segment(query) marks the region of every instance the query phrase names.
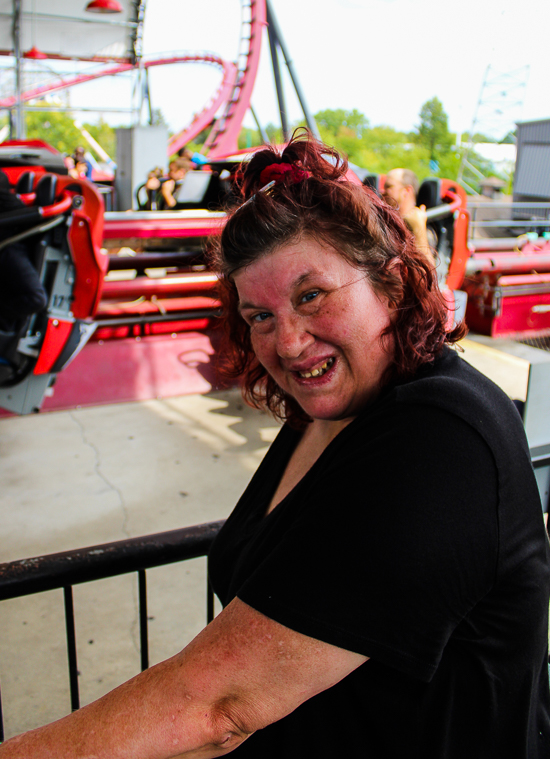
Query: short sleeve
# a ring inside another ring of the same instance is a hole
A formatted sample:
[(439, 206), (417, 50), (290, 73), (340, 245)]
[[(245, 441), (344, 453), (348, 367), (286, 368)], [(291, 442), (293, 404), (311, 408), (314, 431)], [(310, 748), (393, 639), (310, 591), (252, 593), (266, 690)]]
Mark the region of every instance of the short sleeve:
[(257, 562), (237, 593), (241, 600), (282, 624), (310, 636), (375, 659), (425, 681), (430, 681), (453, 630), (494, 583), (498, 554), (498, 487), (496, 469), (491, 451), (478, 432), (452, 413), (427, 405), (397, 404), (386, 414), (357, 419), (337, 437), (291, 494), (265, 520), (264, 536), (257, 546)]

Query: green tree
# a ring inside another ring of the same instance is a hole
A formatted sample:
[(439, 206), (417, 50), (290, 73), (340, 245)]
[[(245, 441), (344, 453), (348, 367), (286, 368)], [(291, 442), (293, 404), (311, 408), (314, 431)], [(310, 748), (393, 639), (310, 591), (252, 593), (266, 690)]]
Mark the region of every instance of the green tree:
[(360, 140), (364, 131), (369, 128), (369, 121), (364, 114), (356, 109), (351, 110), (339, 109), (325, 109), (315, 114), (315, 119), (318, 125), (320, 132), (324, 132), (336, 136), (342, 127), (346, 127), (353, 132)]
[(265, 132), (271, 144), (281, 144), (284, 142), (282, 128), (270, 122), (265, 128)]
[(238, 149), (244, 149), (258, 146), (263, 144), (260, 134), (258, 130), (246, 127), (243, 127), (239, 135), (238, 142)]
[(31, 140), (35, 139), (42, 140), (61, 152), (70, 154), (76, 146), (82, 143), (83, 138), (80, 132), (74, 125), (74, 117), (63, 112), (55, 111), (47, 112), (28, 109), (25, 116), (26, 132), (27, 139)]
[(419, 113), (420, 123), (416, 129), (416, 142), (426, 148), (429, 154), (430, 160), (439, 161), (441, 157), (449, 151), (453, 142), (453, 137), (448, 128), (448, 117), (440, 100), (436, 96), (424, 103)]
[(476, 132), (470, 137), (470, 132), (463, 132), (461, 136), (461, 141), (464, 143), (469, 143), (471, 139), (472, 143), (493, 143), (498, 141), (484, 133)]
[[(78, 145), (84, 146), (98, 161), (103, 160), (86, 141), (79, 129), (75, 125), (75, 118), (73, 114), (59, 111), (34, 111), (30, 108), (26, 113), (26, 135), (28, 140), (37, 139), (42, 140), (62, 153), (71, 154)], [(116, 159), (116, 136), (115, 129), (100, 118), (96, 124), (83, 124), (84, 127), (114, 161)]]
[(152, 108), (152, 125), (157, 126), (168, 126), (164, 114), (160, 108)]
[[(430, 150), (418, 140), (418, 132), (408, 133), (399, 131), (388, 125), (369, 126), (366, 117), (357, 110), (327, 109), (314, 114), (322, 139), (345, 155), (351, 163), (375, 173), (385, 174), (393, 168), (402, 167), (408, 168), (415, 172), (421, 181), (429, 176), (438, 176), (455, 180), (458, 173), (460, 159), (458, 153), (453, 149), (454, 137), (447, 129), (446, 150), (438, 153), (439, 170), (435, 171), (430, 166)], [(242, 130), (239, 140), (239, 147), (262, 144), (259, 133), (255, 130)], [(272, 142), (279, 143), (282, 139), (280, 129), (271, 123), (266, 130)], [(292, 125), (292, 129), (304, 123), (297, 122)]]
[[(112, 159), (116, 161), (116, 133), (115, 128), (106, 123), (101, 117), (97, 124), (84, 124), (84, 127)], [(95, 156), (95, 151), (89, 146), (85, 145), (92, 152)], [(83, 139), (81, 135), (80, 139), (81, 143)], [(99, 156), (97, 157), (101, 160)]]
[(517, 140), (517, 131), (514, 129), (508, 132), (499, 142), (501, 143), (499, 144), (516, 144)]

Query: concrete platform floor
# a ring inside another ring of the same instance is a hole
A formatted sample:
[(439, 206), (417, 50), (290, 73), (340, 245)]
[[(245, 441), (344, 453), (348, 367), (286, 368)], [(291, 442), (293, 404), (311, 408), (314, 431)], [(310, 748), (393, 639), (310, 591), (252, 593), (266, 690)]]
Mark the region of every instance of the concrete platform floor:
[[(0, 419), (0, 512), (1, 518), (0, 563), (178, 528), (226, 517), (246, 485), (279, 427), (270, 417), (246, 406), (235, 389), (212, 393)], [(0, 677), (6, 737), (62, 716), (70, 711), (62, 591), (53, 591), (0, 604)], [(137, 579), (132, 575), (74, 587), (74, 591), (81, 698), (83, 704), (95, 699), (139, 671)], [(204, 558), (148, 571), (150, 655), (152, 664), (177, 652), (205, 626), (206, 579)]]

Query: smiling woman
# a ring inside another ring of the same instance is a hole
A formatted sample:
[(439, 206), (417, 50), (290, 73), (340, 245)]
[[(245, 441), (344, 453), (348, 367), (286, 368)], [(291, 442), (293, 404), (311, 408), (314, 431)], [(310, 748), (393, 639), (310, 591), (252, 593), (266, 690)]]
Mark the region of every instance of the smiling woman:
[(227, 372), (242, 379), (245, 396), (256, 406), (269, 409), (286, 422), (213, 545), (209, 559), (210, 582), (225, 608), (186, 649), (65, 719), (6, 742), (0, 749), (0, 759), (32, 759), (215, 757), (233, 751), (241, 759), (326, 759), (357, 757), (444, 759), (546, 759), (550, 754), (550, 695), (548, 679), (548, 607), (550, 588), (550, 550), (523, 426), (514, 405), (497, 387), (463, 361), (451, 346), (465, 330), (445, 331), (446, 313), (432, 270), (396, 212), (368, 190), (347, 180), (345, 160), (306, 134), (293, 139), (282, 153), (270, 148), (255, 154), (242, 177), (242, 198), (216, 243), (215, 258), (224, 308)]
[[(447, 334), (445, 308), (430, 267), (397, 213), (370, 191), (347, 180), (346, 163), (337, 153), (304, 135), (295, 137), (281, 154), (271, 148), (255, 154), (241, 179), (243, 202), (230, 216), (215, 249), (214, 264), (220, 273), (227, 341), (223, 351), (229, 376), (240, 377), (246, 398), (259, 408), (267, 408), (287, 422), (211, 550), (209, 566), (213, 586), (225, 605), (237, 599), (287, 628), (370, 659), (339, 683), (251, 737), (236, 753), (243, 757), (417, 756), (426, 759), (481, 757), (542, 757), (550, 747), (550, 712), (547, 664), (547, 617), (550, 576), (548, 543), (522, 425), (515, 408), (497, 387), (466, 364), (450, 346), (466, 333), (463, 324)], [(537, 578), (534, 596), (529, 581), (518, 588), (513, 576)]]
[(240, 313), (250, 328), (251, 346), (256, 358), (280, 389), (297, 402), (304, 413), (313, 419), (339, 421), (351, 420), (379, 390), (382, 377), (393, 359), (393, 341), (390, 335), (382, 335), (390, 327), (392, 310), (386, 298), (377, 296), (366, 276), (333, 249), (324, 247), (311, 238), (304, 238), (276, 250), (235, 273), (233, 278), (238, 292)]

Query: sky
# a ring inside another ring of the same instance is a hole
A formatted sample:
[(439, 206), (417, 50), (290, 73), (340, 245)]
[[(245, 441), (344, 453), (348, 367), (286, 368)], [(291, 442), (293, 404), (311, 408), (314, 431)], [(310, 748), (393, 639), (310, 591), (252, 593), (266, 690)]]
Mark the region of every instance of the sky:
[[(501, 0), (497, 3), (480, 0), (463, 0), (454, 4), (437, 0), (272, 0), (272, 6), (311, 112), (327, 108), (357, 109), (366, 115), (372, 125), (385, 124), (406, 132), (415, 128), (422, 103), (437, 95), (448, 113), (451, 131), (466, 131), (472, 126), (489, 64), (488, 84), (505, 74), (509, 84), (525, 82), (525, 76), (507, 76), (529, 65), (527, 86), (508, 90), (508, 97), (496, 96), (496, 107), (503, 112), (500, 122), (550, 118), (548, 38), (550, 3), (546, 0)], [(241, 0), (148, 0), (145, 22), (144, 50), (148, 55), (163, 50), (209, 50), (234, 61), (240, 36)], [(157, 70), (152, 85), (153, 103), (162, 109), (171, 127), (180, 129), (205, 102), (216, 87), (220, 74), (208, 70), (215, 83), (208, 94), (196, 89), (202, 78), (197, 66), (179, 66), (169, 73), (167, 66)], [(278, 120), (268, 47), (266, 41), (252, 103), (262, 122)], [(494, 87), (485, 87), (482, 109), (477, 110), (478, 124), (488, 123), (492, 110), (485, 105), (487, 95), (494, 94)], [(301, 115), (297, 100), (288, 96), (291, 119)], [(513, 106), (523, 99), (523, 108)]]
[[(546, 0), (500, 0), (498, 4), (480, 0), (464, 0), (455, 3), (438, 0), (270, 0), (311, 113), (327, 108), (358, 109), (368, 118), (372, 126), (385, 124), (403, 131), (413, 130), (419, 121), (419, 110), (425, 101), (437, 95), (448, 113), (451, 132), (469, 131), (477, 115), (477, 129), (502, 137), (514, 121), (550, 118), (548, 38), (550, 3)], [(168, 52), (207, 51), (233, 61), (238, 54), (241, 25), (241, 0), (147, 0), (143, 44), (146, 57)], [(209, 100), (221, 81), (221, 70), (200, 64), (180, 64), (150, 69), (153, 108), (160, 108), (172, 132), (184, 128)], [(99, 101), (107, 108), (129, 101), (131, 84), (128, 78), (116, 81), (112, 78), (74, 89), (70, 100), (75, 106)], [(279, 121), (266, 35), (252, 103), (263, 125)], [(301, 117), (298, 101), (287, 88), (287, 102), (291, 121)], [(123, 116), (104, 112), (110, 123), (123, 123)], [(251, 117), (247, 117), (244, 125), (255, 126)], [(506, 90), (494, 85), (507, 81)], [(95, 120), (88, 113), (82, 120)]]

